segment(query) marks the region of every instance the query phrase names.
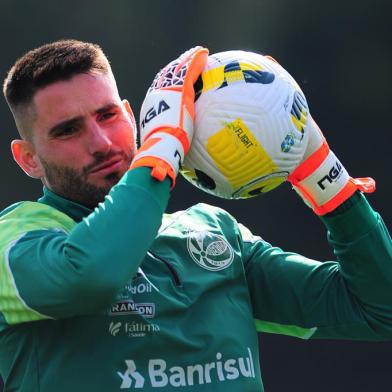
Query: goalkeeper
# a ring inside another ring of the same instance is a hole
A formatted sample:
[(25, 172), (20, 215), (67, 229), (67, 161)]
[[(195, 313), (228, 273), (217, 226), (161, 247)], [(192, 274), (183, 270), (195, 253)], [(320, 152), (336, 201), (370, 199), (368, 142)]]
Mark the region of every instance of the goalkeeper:
[(272, 246), (250, 232), (222, 209), (201, 204), (173, 214), (163, 214), (180, 165), (189, 149), (193, 134), (194, 98), (193, 84), (201, 73), (207, 58), (207, 50), (199, 47), (185, 53), (158, 74), (145, 99), (141, 116), (144, 121), (141, 149), (135, 150), (136, 125), (129, 103), (120, 99), (110, 66), (100, 47), (89, 43), (67, 40), (47, 44), (26, 54), (15, 63), (4, 82), (4, 94), (12, 112), (21, 138), (12, 142), (13, 157), (27, 175), (41, 180), (44, 186), (43, 196), (36, 202), (19, 202), (5, 209), (0, 217), (0, 373), (4, 380), (5, 391), (32, 392), (69, 392), (134, 390), (263, 391), (259, 362), (257, 330), (311, 339), (324, 338), (379, 341), (392, 339), (392, 242), (381, 218), (369, 205), (362, 191), (373, 190), (371, 181), (352, 179), (341, 165), (341, 180), (328, 182), (328, 195), (321, 194), (316, 181), (328, 173), (335, 158), (311, 119), (307, 124), (310, 140), (304, 159), (290, 178), (295, 188), (320, 217), (338, 260), (322, 263)]

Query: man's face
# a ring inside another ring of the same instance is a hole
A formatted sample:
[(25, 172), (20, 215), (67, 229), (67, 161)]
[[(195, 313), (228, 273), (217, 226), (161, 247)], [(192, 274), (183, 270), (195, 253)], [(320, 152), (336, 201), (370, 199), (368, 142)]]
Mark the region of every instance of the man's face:
[(111, 75), (97, 74), (79, 74), (67, 81), (57, 82), (43, 88), (37, 92), (33, 99), (34, 117), (32, 126), (34, 151), (44, 174), (41, 178), (44, 184), (56, 194), (90, 207), (96, 206), (119, 180), (129, 167), (135, 152), (135, 122), (128, 104), (120, 100), (115, 82)]

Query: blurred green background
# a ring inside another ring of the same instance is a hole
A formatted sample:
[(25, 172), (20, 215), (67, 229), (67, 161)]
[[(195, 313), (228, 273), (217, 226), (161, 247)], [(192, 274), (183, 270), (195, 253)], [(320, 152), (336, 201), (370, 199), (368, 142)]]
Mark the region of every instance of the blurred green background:
[[(47, 42), (63, 38), (74, 38), (99, 43), (110, 59), (117, 80), (121, 96), (128, 99), (137, 115), (146, 90), (159, 69), (183, 51), (197, 44), (207, 46), (211, 53), (231, 49), (242, 49), (271, 54), (296, 78), (306, 95), (313, 115), (324, 132), (331, 147), (344, 164), (352, 176), (373, 176), (379, 189), (369, 199), (376, 210), (380, 211), (390, 229), (392, 217), (392, 187), (390, 183), (391, 160), (392, 32), (392, 2), (384, 0), (363, 1), (259, 0), (224, 1), (192, 0), (111, 0), (50, 1), (0, 0), (0, 43), (1, 50), (0, 73), (3, 79), (15, 60), (26, 51)], [(390, 374), (392, 367), (389, 361), (392, 343), (336, 342), (304, 342), (278, 336), (260, 335), (262, 371), (267, 392), (305, 392), (390, 391)], [(325, 230), (319, 221), (286, 184), (262, 197), (245, 201), (225, 201), (204, 194), (181, 179), (171, 198), (169, 211), (182, 209), (200, 201), (218, 205), (226, 209), (255, 233), (277, 246), (322, 260), (335, 258), (327, 245)], [(3, 98), (0, 102), (0, 127), (3, 141), (0, 145), (1, 174), (2, 178), (0, 208), (22, 199), (36, 199), (43, 189), (40, 183), (25, 176), (12, 160), (9, 144), (17, 136), (11, 115)]]

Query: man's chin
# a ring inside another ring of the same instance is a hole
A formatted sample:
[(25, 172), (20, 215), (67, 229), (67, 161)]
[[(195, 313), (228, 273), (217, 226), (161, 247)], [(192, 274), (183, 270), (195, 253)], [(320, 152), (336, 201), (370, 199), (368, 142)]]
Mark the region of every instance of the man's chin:
[(104, 201), (106, 195), (108, 195), (113, 186), (117, 184), (118, 180), (118, 177), (113, 176), (108, 179), (102, 179), (99, 181), (80, 181), (77, 183), (68, 183), (68, 187), (63, 185), (61, 186), (48, 187), (56, 194), (68, 200), (75, 202), (91, 209), (95, 208), (99, 203)]
[(90, 185), (97, 188), (103, 189), (107, 189), (107, 193), (109, 193), (110, 189), (119, 182), (123, 174), (121, 172), (117, 171), (106, 175), (102, 177), (88, 176), (90, 177), (88, 183)]
[(113, 186), (117, 184), (129, 166), (125, 165), (119, 170), (114, 171), (101, 176), (93, 173), (81, 173), (71, 168), (63, 167), (59, 167), (53, 164), (49, 164), (45, 162), (45, 180), (44, 184), (55, 193), (60, 196), (90, 208), (95, 208), (100, 202), (104, 201), (106, 195), (109, 193)]
[(98, 206), (98, 204), (104, 201), (106, 196), (108, 195), (112, 187), (101, 187), (92, 185), (90, 186), (85, 186), (80, 193), (68, 194), (68, 198), (91, 209), (92, 209)]

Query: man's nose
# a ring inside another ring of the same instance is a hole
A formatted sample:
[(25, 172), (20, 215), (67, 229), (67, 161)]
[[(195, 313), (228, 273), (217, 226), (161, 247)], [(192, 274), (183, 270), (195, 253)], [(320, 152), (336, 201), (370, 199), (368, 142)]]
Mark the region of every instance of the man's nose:
[(97, 153), (102, 153), (104, 154), (109, 152), (112, 146), (112, 142), (109, 134), (107, 130), (102, 127), (98, 124), (94, 122), (94, 123), (90, 124), (89, 127), (88, 136), (86, 141), (88, 149), (90, 154), (93, 155)]

